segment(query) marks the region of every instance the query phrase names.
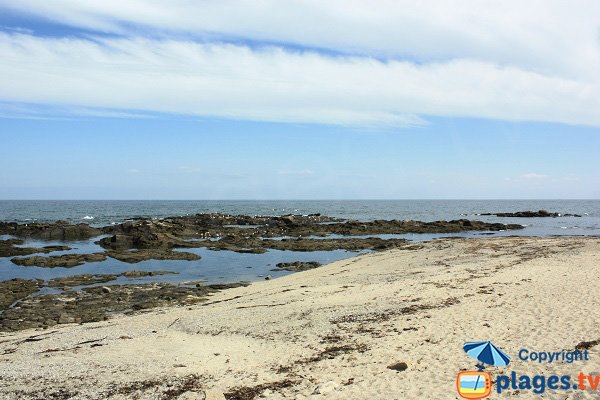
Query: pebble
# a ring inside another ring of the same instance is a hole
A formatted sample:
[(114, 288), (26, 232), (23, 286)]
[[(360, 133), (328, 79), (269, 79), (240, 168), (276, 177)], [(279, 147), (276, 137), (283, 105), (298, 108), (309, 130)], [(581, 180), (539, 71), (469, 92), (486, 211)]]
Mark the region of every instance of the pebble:
[(313, 393), (314, 394), (328, 394), (338, 389), (339, 385), (335, 382), (331, 381), (329, 381), (318, 385), (315, 389)]

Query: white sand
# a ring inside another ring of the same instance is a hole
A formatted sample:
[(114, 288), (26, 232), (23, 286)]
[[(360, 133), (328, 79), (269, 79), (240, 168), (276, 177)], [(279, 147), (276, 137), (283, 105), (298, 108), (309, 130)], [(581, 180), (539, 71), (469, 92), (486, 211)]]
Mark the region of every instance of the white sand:
[[(0, 399), (49, 398), (61, 388), (76, 396), (55, 398), (93, 399), (114, 398), (165, 399), (166, 384), (157, 386), (151, 382), (127, 391), (137, 381), (177, 382), (177, 378), (196, 374), (194, 386), (226, 393), (239, 386), (250, 387), (289, 380), (289, 384), (262, 392), (263, 399), (456, 399), (455, 380), (458, 370), (473, 369), (475, 362), (462, 351), (464, 341), (491, 340), (514, 358), (509, 367), (487, 369), (491, 372), (559, 374), (600, 371), (600, 346), (590, 349), (590, 361), (573, 364), (539, 364), (517, 360), (519, 348), (548, 351), (572, 349), (580, 342), (600, 339), (600, 292), (596, 280), (600, 275), (600, 238), (490, 238), (486, 239), (451, 239), (428, 242), (419, 250), (395, 250), (339, 261), (325, 267), (214, 294), (205, 305), (166, 309), (131, 317), (120, 317), (101, 323), (62, 326), (44, 331), (28, 331), (0, 335)], [(543, 398), (594, 398), (587, 395), (572, 397), (574, 392), (547, 392)], [(397, 362), (407, 362), (408, 369), (400, 373), (386, 367)], [(515, 398), (541, 398), (530, 392), (523, 392)], [(39, 341), (23, 342), (26, 338), (41, 334)], [(204, 398), (189, 392), (185, 398)]]

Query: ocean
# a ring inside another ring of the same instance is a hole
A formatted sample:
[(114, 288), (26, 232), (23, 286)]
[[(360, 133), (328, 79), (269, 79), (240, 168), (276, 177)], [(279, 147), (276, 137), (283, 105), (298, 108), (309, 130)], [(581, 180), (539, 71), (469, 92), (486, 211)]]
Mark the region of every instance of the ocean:
[[(484, 235), (514, 235), (537, 236), (570, 235), (600, 236), (600, 200), (345, 200), (209, 201), (24, 201), (2, 200), (0, 204), (0, 221), (12, 221), (20, 223), (63, 220), (75, 223), (85, 222), (95, 226), (114, 224), (138, 217), (157, 218), (214, 212), (249, 215), (320, 214), (348, 219), (364, 220), (387, 219), (409, 219), (426, 221), (459, 219), (463, 218), (483, 220), (489, 222), (518, 223), (526, 226), (524, 230), (501, 232), (471, 232), (460, 234), (410, 234), (394, 236), (416, 241), (448, 236), (480, 237)], [(274, 278), (290, 273), (286, 271), (271, 271), (278, 262), (301, 261), (317, 261), (323, 264), (354, 256), (356, 252), (342, 250), (311, 252), (298, 252), (271, 250), (263, 254), (243, 254), (227, 251), (215, 251), (200, 248), (185, 250), (199, 254), (202, 258), (197, 261), (146, 261), (136, 264), (128, 264), (110, 258), (103, 262), (89, 263), (73, 268), (51, 268), (21, 267), (13, 264), (8, 257), (0, 258), (0, 281), (13, 278), (42, 279), (83, 274), (115, 274), (133, 270), (164, 270), (177, 271), (178, 275), (165, 275), (135, 279), (120, 278), (110, 284), (151, 282), (156, 281), (178, 283), (192, 281), (203, 281), (209, 283), (217, 283), (260, 280), (269, 274)], [(483, 213), (510, 212), (541, 209), (562, 213), (578, 214), (583, 217), (533, 218), (503, 218), (479, 215)], [(67, 243), (73, 250), (51, 254), (102, 252), (102, 248), (93, 240)], [(57, 241), (45, 242), (26, 240), (25, 246), (37, 247), (53, 244), (63, 244)]]

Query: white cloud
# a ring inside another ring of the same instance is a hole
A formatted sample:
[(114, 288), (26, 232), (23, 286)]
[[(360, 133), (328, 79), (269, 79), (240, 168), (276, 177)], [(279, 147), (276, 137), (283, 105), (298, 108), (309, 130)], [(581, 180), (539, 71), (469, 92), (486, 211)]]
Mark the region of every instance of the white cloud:
[[(475, 0), (457, 2), (393, 0), (370, 2), (359, 0), (287, 0), (236, 1), (146, 0), (87, 2), (75, 0), (56, 0), (52, 2), (0, 0), (0, 11), (4, 9), (92, 30), (122, 34), (122, 39), (89, 35), (84, 38), (41, 38), (25, 33), (0, 33), (0, 101), (53, 105), (69, 115), (95, 115), (142, 117), (146, 111), (241, 119), (376, 126), (421, 126), (429, 116), (472, 117), (555, 122), (600, 126), (600, 2), (544, 0), (498, 2)], [(238, 42), (255, 41), (252, 46), (224, 44), (229, 38)], [(319, 51), (291, 50), (290, 44)], [(323, 48), (347, 56), (331, 56)]]
[(546, 179), (549, 177), (547, 175), (535, 173), (531, 172), (532, 173), (526, 173), (520, 176), (520, 178), (528, 180), (541, 180)]
[(201, 44), (188, 41), (133, 39), (56, 39), (17, 34), (0, 34), (0, 101), (25, 102), (71, 107), (137, 110), (257, 120), (369, 125), (413, 125), (423, 123), (419, 115), (483, 117), (511, 120), (528, 120), (600, 125), (600, 87), (597, 83), (573, 80), (474, 60), (453, 60), (422, 65), (404, 61), (381, 62), (369, 57), (332, 57), (312, 52), (293, 52), (274, 47), (255, 50), (246, 47), (223, 44)]
[(154, 34), (167, 33), (193, 34), (211, 38), (249, 39), (369, 54), (415, 57), (423, 61), (450, 59), (474, 59), (500, 65), (510, 65), (544, 73), (596, 79), (600, 64), (598, 36), (600, 2), (585, 0), (531, 0), (527, 1), (511, 0), (500, 1), (478, 0), (449, 1), (439, 0), (378, 0), (374, 1), (354, 0), (262, 0), (258, 1), (230, 0), (199, 1), (189, 0), (141, 0), (89, 2), (77, 0), (56, 0), (49, 2), (34, 0), (0, 0), (0, 7), (54, 21), (84, 28), (126, 34), (145, 28)]
[(311, 176), (315, 174), (315, 172), (309, 169), (302, 169), (300, 170), (282, 170), (278, 171), (278, 175), (289, 176), (298, 176), (300, 177)]

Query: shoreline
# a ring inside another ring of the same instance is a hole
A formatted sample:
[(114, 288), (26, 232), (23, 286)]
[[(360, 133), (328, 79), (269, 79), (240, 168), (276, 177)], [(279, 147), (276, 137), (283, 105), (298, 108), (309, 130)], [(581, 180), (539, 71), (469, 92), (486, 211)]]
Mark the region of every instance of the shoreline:
[[(206, 303), (183, 307), (169, 307), (134, 316), (120, 316), (104, 322), (65, 326), (43, 330), (0, 334), (0, 355), (11, 369), (1, 374), (0, 391), (6, 398), (71, 398), (75, 399), (126, 398), (178, 398), (186, 392), (195, 393), (208, 390), (224, 393), (227, 399), (237, 399), (244, 391), (269, 398), (365, 398), (455, 398), (453, 382), (459, 369), (474, 368), (470, 359), (462, 353), (461, 343), (472, 340), (491, 340), (512, 355), (515, 371), (549, 373), (548, 366), (519, 362), (516, 355), (520, 347), (549, 351), (576, 347), (578, 343), (600, 339), (600, 330), (592, 320), (577, 316), (593, 315), (600, 305), (595, 286), (588, 278), (599, 272), (600, 239), (592, 237), (440, 239), (424, 243), (421, 249), (395, 249), (359, 256), (272, 280), (211, 294)], [(590, 349), (590, 361), (576, 368), (590, 372), (600, 370), (600, 355), (595, 347)], [(550, 372), (575, 372), (574, 366), (555, 364)], [(33, 380), (41, 383), (33, 389), (26, 383)]]

